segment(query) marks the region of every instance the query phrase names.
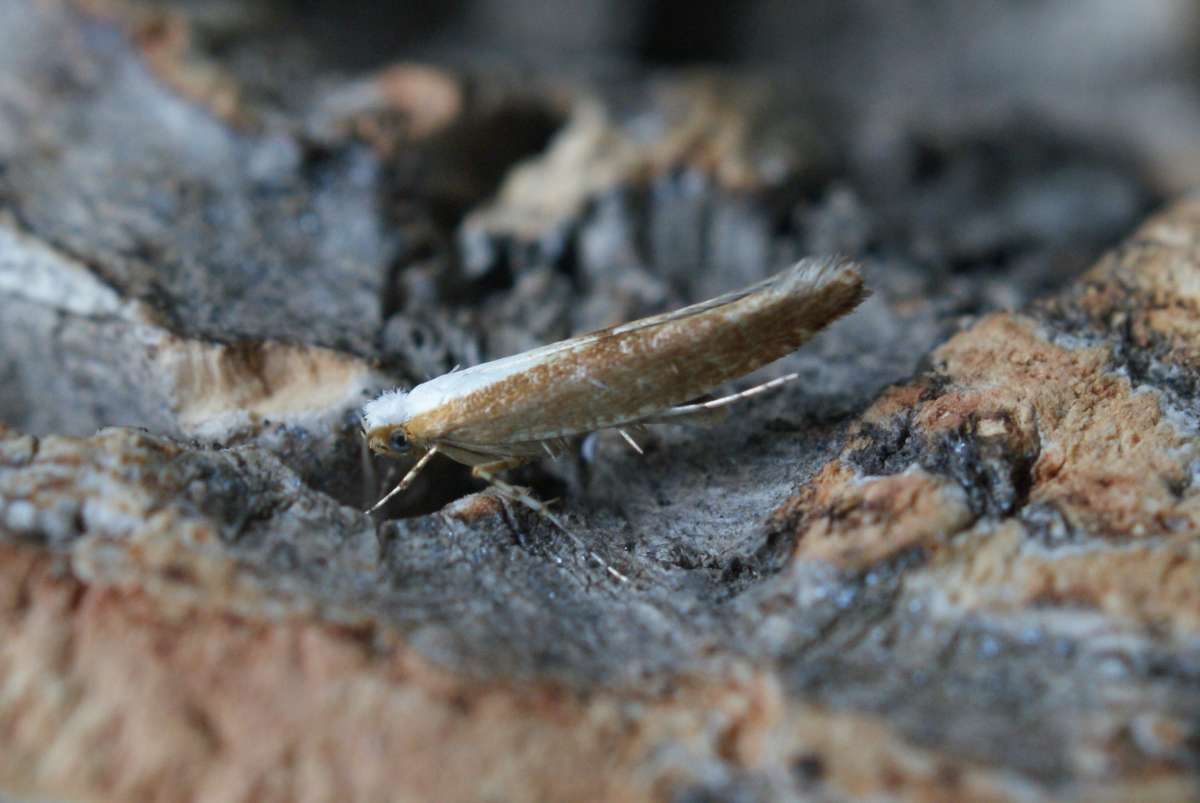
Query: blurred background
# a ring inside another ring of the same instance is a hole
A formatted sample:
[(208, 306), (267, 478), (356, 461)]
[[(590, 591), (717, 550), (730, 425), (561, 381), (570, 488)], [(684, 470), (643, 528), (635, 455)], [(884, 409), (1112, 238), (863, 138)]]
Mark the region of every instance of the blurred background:
[(562, 3), (551, 0), (444, 0), (438, 3), (393, 3), (368, 0), (147, 0), (146, 4), (180, 8), (213, 27), (241, 27), (254, 15), (275, 25), (285, 19), (319, 40), (319, 46), (336, 59), (365, 68), (386, 54), (407, 53), (414, 57), (482, 62), (498, 58), (544, 67), (597, 68), (634, 65), (653, 66), (711, 63), (817, 69), (823, 79), (863, 81), (911, 89), (936, 84), (967, 87), (1005, 82), (1076, 83), (1102, 87), (1106, 75), (1136, 79), (1177, 69), (1196, 58), (1189, 47), (1196, 32), (1197, 6), (1189, 0), (1021, 0), (1005, 3), (940, 0), (841, 0), (713, 2), (602, 0)]
[[(1023, 0), (1001, 3), (942, 0), (846, 0), (711, 2), (607, 0), (560, 3), (553, 0), (442, 0), (436, 3), (393, 3), (376, 0), (83, 0), (65, 5), (126, 17), (130, 9), (164, 11), (186, 23), (186, 39), (192, 55), (231, 73), (246, 101), (302, 108), (323, 86), (399, 63), (425, 63), (461, 73), (611, 85), (677, 69), (712, 68), (769, 78), (812, 101), (827, 101), (852, 126), (845, 131), (827, 130), (829, 139), (875, 149), (903, 131), (976, 127), (979, 122), (1025, 116), (1081, 133), (1091, 144), (1110, 145), (1141, 162), (1168, 193), (1185, 189), (1200, 178), (1200, 4), (1192, 0)], [(22, 2), (5, 3), (6, 28), (21, 31)]]
[(614, 79), (664, 68), (729, 67), (792, 82), (810, 96), (827, 98), (864, 116), (880, 137), (920, 121), (1009, 114), (1015, 109), (1065, 125), (1089, 129), (1090, 137), (1130, 149), (1149, 160), (1165, 188), (1180, 190), (1200, 179), (1199, 4), (1191, 0), (1024, 0), (1002, 3), (943, 0), (845, 0), (710, 2), (612, 0), (562, 3), (551, 0), (446, 0), (436, 3), (396, 3), (356, 0), (140, 0), (143, 4), (181, 10), (222, 57), (256, 61), (242, 46), (250, 45), (270, 54), (275, 69), (314, 59), (325, 69), (368, 70), (402, 58), (455, 68), (508, 69), (575, 79)]
[[(369, 358), (410, 381), (727, 290), (804, 254), (836, 252), (873, 262), (907, 299), (946, 293), (930, 343), (952, 328), (957, 315), (1022, 306), (1062, 286), (1164, 202), (1200, 184), (1200, 5), (1190, 0), (1026, 0), (1001, 3), (942, 0), (698, 3), (657, 1), (447, 0), (432, 4), (357, 0), (73, 0), (0, 4), (0, 66), (4, 70), (0, 189), (29, 230), (103, 264), (109, 281), (165, 311), (181, 330), (213, 338), (294, 338)], [(53, 409), (44, 403), (46, 377), (32, 376), (3, 402), (4, 420), (38, 432), (152, 420), (159, 405)]]

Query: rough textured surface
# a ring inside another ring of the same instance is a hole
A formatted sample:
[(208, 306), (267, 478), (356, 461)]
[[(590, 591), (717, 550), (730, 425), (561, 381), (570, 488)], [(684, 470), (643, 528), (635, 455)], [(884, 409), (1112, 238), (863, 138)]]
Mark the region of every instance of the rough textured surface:
[[(835, 104), (801, 83), (712, 73), (559, 80), (471, 68), (356, 62), (313, 51), (313, 28), (272, 28), (269, 8), (42, 0), (0, 9), (0, 794), (35, 800), (1043, 800), (1183, 800), (1200, 798), (1200, 204), (1184, 197), (1142, 221), (1196, 164), (1165, 168), (1158, 149), (1016, 113), (916, 121), (869, 92)], [(738, 287), (808, 252), (858, 257), (874, 295), (862, 308), (765, 373), (799, 372), (804, 380), (746, 405), (715, 429), (656, 428), (641, 457), (607, 434), (515, 477), (558, 506), (584, 544), (631, 578), (621, 585), (548, 524), (479, 490), (459, 467), (438, 463), (381, 518), (360, 512), (405, 468), (365, 458), (355, 409), (375, 390)]]

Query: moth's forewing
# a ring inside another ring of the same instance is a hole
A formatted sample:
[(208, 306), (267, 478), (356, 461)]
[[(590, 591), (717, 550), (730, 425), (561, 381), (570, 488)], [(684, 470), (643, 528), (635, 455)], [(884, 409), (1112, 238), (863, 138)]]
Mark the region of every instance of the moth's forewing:
[(673, 405), (683, 403), (792, 352), (830, 322), (853, 309), (867, 295), (861, 277), (850, 263), (825, 260), (806, 260), (754, 287), (670, 313), (637, 321), (438, 378), (441, 403), (412, 417), (405, 427), (412, 436), (431, 443), (457, 444), (470, 450), (502, 453), (502, 448), (578, 434), (637, 421)]

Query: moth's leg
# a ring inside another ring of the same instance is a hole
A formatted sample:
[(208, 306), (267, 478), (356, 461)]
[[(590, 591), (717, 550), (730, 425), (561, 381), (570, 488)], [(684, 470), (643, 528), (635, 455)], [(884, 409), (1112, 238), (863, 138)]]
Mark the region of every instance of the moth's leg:
[(510, 458), (473, 466), (471, 472), (474, 477), (490, 482), (495, 482), (494, 477), (495, 474), (525, 465), (529, 460), (525, 458)]
[(672, 419), (701, 416), (708, 412), (719, 409), (739, 401), (768, 391), (799, 378), (798, 374), (793, 373), (760, 384), (739, 392), (722, 397), (698, 403), (673, 407), (649, 417), (644, 421), (668, 421)]
[(512, 507), (514, 503), (502, 493), (498, 492), (496, 496), (500, 504), (504, 520), (513, 535), (513, 539), (517, 546), (527, 551), (532, 551), (532, 544), (516, 518)]
[(569, 451), (570, 445), (566, 438), (550, 438), (538, 442), (544, 453), (552, 460), (558, 460), (565, 453)]
[(584, 544), (582, 540), (569, 529), (562, 520), (543, 503), (531, 496), (527, 492), (496, 477), (495, 472), (521, 465), (527, 461), (520, 459), (512, 459), (476, 466), (471, 470), (474, 476), (486, 481), (500, 493), (503, 498), (518, 502), (542, 516), (549, 521), (565, 534), (591, 558), (601, 565), (608, 573), (621, 582), (627, 582), (628, 578), (611, 566), (599, 555)]
[(435, 445), (422, 455), (416, 463), (395, 487), (366, 512), (373, 513), (381, 507), (394, 496), (402, 491), (409, 486), (419, 473), (438, 450)]
[[(486, 481), (498, 491), (497, 495), (502, 507), (506, 522), (514, 534), (518, 545), (524, 548), (527, 544), (525, 536), (517, 523), (510, 506), (514, 501), (518, 501), (515, 495), (508, 492), (500, 486), (506, 484), (495, 478), (494, 474), (524, 465), (527, 461), (520, 458), (511, 458), (481, 465), (474, 466), (471, 472), (473, 477)], [(519, 491), (515, 486), (507, 486)]]
[[(707, 428), (721, 424), (729, 418), (730, 407), (726, 406), (710, 409), (700, 409), (686, 412), (672, 413), (675, 408), (671, 408), (642, 420), (644, 424), (674, 423)], [(710, 401), (715, 401), (716, 397), (707, 394), (699, 400), (686, 405), (690, 408), (699, 406)]]
[(618, 428), (617, 430), (622, 437), (630, 447), (640, 455), (644, 455), (644, 451), (638, 443), (634, 439), (625, 428)]

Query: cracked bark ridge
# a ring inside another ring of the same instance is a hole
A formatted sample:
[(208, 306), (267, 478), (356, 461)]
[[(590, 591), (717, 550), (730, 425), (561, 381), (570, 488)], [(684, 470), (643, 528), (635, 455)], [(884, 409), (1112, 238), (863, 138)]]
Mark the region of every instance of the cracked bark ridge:
[(1005, 611), (1017, 628), (1038, 620), (1033, 609), (1092, 611), (1112, 626), (1152, 635), (1184, 648), (1194, 636), (1200, 602), (1196, 534), (1200, 529), (1200, 497), (1196, 483), (1200, 459), (1193, 377), (1198, 366), (1195, 337), (1198, 202), (1188, 199), (1149, 222), (1060, 296), (1025, 314), (990, 314), (933, 352), (934, 369), (917, 383), (890, 389), (856, 424), (843, 454), (826, 466), (794, 506), (798, 522), (797, 554), (833, 561), (860, 571), (909, 549), (920, 551), (928, 563), (909, 580), (962, 610)]
[[(1080, 279), (1025, 308), (1130, 225), (1153, 191), (1103, 153), (1020, 126), (939, 141), (936, 154), (896, 151), (897, 173), (880, 177), (805, 131), (825, 130), (764, 90), (721, 79), (666, 80), (639, 94), (525, 86), (406, 64), (339, 81), (301, 57), (287, 86), (260, 81), (268, 41), (227, 34), (219, 62), (192, 29), (117, 4), (44, 2), (0, 19), (2, 189), (0, 311), (4, 321), (0, 486), (0, 789), (38, 799), (370, 799), (699, 800), (887, 797), (912, 800), (1179, 800), (1195, 797), (1200, 709), (1196, 297), (1200, 204), (1185, 200), (1152, 220)], [(707, 434), (665, 427), (647, 438), (645, 458), (601, 437), (593, 463), (542, 466), (519, 478), (556, 497), (578, 537), (633, 579), (619, 587), (547, 523), (466, 489), (444, 466), (415, 493), (434, 514), (377, 522), (359, 512), (375, 489), (356, 449), (354, 407), (377, 383), (414, 379), (740, 284), (808, 249), (864, 256), (873, 299), (776, 368), (803, 378)], [(1046, 199), (1072, 227), (1030, 225), (1020, 198)], [(981, 167), (1000, 142), (1014, 156), (999, 178)], [(566, 198), (542, 196), (531, 176), (571, 190)], [(637, 119), (663, 124), (640, 140)]]

